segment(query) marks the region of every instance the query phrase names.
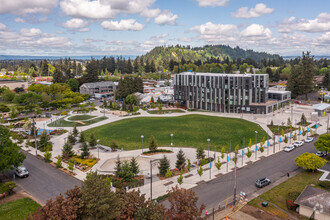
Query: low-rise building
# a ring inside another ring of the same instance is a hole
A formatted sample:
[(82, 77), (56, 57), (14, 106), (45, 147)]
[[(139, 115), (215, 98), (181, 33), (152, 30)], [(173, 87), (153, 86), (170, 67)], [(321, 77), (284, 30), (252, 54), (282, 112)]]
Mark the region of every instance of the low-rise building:
[(25, 89), (29, 88), (28, 87), (28, 82), (26, 81), (22, 81), (6, 80), (0, 80), (0, 87), (6, 86), (11, 90), (13, 90), (18, 87)]
[(101, 98), (105, 98), (113, 96), (118, 84), (114, 82), (110, 81), (101, 81), (103, 82), (85, 83), (80, 86), (80, 93), (83, 94), (88, 94), (92, 97)]

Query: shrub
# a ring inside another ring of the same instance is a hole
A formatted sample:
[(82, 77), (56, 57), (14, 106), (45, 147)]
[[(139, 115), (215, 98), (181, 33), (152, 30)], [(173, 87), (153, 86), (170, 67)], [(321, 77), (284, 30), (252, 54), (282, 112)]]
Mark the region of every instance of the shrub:
[(11, 194), (13, 189), (16, 187), (16, 183), (14, 182), (7, 182), (3, 184), (2, 184), (0, 188), (0, 193), (6, 193)]
[(294, 200), (287, 200), (287, 208), (290, 210), (296, 210), (297, 206), (298, 205), (294, 204)]
[(47, 150), (44, 154), (44, 159), (47, 163), (51, 162), (52, 153)]
[(158, 144), (157, 146), (157, 142), (154, 136), (151, 136), (149, 140), (149, 149), (150, 151), (154, 151), (157, 150)]
[(289, 192), (287, 198), (289, 200), (293, 200), (293, 201), (297, 199), (300, 194), (300, 192), (294, 191), (293, 192)]
[(246, 154), (249, 159), (252, 155), (252, 152), (248, 149), (248, 150), (247, 154)]
[(56, 166), (59, 168), (63, 167), (62, 166), (62, 160), (61, 156), (58, 156), (58, 161), (57, 159)]
[(264, 147), (261, 146), (260, 148), (260, 152), (263, 153), (264, 151)]
[(327, 190), (330, 190), (330, 181), (320, 181), (319, 180), (318, 185)]

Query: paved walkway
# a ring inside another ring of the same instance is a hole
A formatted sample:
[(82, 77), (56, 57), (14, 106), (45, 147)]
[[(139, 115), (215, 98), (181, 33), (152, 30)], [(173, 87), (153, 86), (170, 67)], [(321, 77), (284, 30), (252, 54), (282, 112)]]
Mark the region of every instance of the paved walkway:
[[(195, 112), (177, 113), (157, 115), (148, 113), (140, 109), (140, 115), (122, 117), (106, 113), (108, 119), (86, 126), (78, 127), (79, 132), (102, 125), (128, 118), (143, 117), (173, 117), (193, 114), (197, 114), (221, 117), (236, 118), (241, 118), (259, 124), (271, 137), (272, 133), (267, 126), (272, 119), (274, 124), (280, 124), (284, 121), (286, 125), (287, 118), (291, 118), (291, 109), (288, 108), (278, 111), (273, 114), (261, 115), (226, 113), (206, 112)], [(127, 159), (134, 157), (142, 157), (141, 162), (145, 159), (144, 163), (140, 164), (142, 174), (147, 174), (150, 168), (149, 163), (149, 159), (160, 159), (164, 154), (159, 154), (148, 157), (140, 155), (143, 150), (138, 150), (119, 152), (107, 152), (92, 150), (91, 153), (97, 158), (99, 154), (100, 161), (94, 166), (92, 170), (102, 172), (107, 172), (113, 170), (110, 164), (107, 168), (104, 164), (109, 160), (114, 160), (118, 155)], [(227, 164), (227, 156), (232, 159), (234, 154), (229, 152), (221, 161), (223, 164), (219, 172), (214, 165), (210, 170), (209, 163), (203, 167), (205, 173), (200, 177), (197, 173), (197, 168), (192, 168), (191, 172), (184, 175), (183, 184), (179, 187), (188, 188), (192, 188), (202, 181), (208, 182), (219, 174), (224, 174), (232, 171), (235, 165), (231, 159)], [(248, 151), (245, 149), (240, 149), (238, 157), (237, 166), (238, 168), (283, 150), (283, 147), (287, 144), (281, 143), (276, 145), (274, 150), (272, 139), (270, 141), (271, 146), (268, 149), (266, 146), (264, 153), (258, 152), (256, 158), (254, 150), (256, 146), (251, 147), (252, 156), (248, 159), (245, 155), (242, 160), (242, 150)], [(153, 183), (153, 198), (166, 194), (168, 189), (177, 185), (177, 176), (164, 180), (157, 181)], [(55, 157), (61, 154), (62, 148), (69, 133), (67, 133), (60, 136), (56, 136), (51, 139), (53, 146), (52, 159), (56, 161)], [(310, 122), (309, 116), (313, 110), (310, 106), (305, 106), (293, 105), (293, 122), (300, 120), (303, 111)], [(187, 158), (191, 160), (191, 163), (195, 162), (196, 148), (182, 148)], [(53, 127), (49, 128), (47, 124), (62, 117), (55, 116), (46, 122), (37, 122), (37, 127), (47, 129), (56, 129)], [(321, 134), (326, 132), (326, 117), (319, 117), (320, 123), (324, 125), (317, 129), (317, 133)], [(166, 154), (171, 161), (171, 167), (175, 167), (174, 165), (176, 160), (175, 156), (180, 147), (175, 147), (172, 154)], [(150, 196), (150, 184), (148, 183), (138, 189), (142, 192), (140, 193), (145, 193), (148, 199)], [(81, 180), (84, 180), (86, 175), (85, 173), (76, 169), (76, 177)], [(103, 109), (96, 110), (90, 115), (100, 116), (104, 116)], [(210, 155), (216, 154), (216, 157), (220, 156), (219, 152), (210, 151)], [(158, 173), (158, 167), (153, 167), (153, 173)], [(74, 147), (77, 152), (79, 149), (79, 144)], [(74, 128), (63, 128), (70, 131)], [(168, 147), (160, 147), (164, 149), (172, 149)], [(43, 155), (43, 153), (38, 151), (38, 154)], [(277, 141), (280, 136), (276, 136)], [(169, 185), (164, 188), (164, 184)], [(34, 152), (33, 147), (30, 151)], [(299, 137), (301, 139), (307, 137)], [(168, 182), (174, 182), (171, 184)]]

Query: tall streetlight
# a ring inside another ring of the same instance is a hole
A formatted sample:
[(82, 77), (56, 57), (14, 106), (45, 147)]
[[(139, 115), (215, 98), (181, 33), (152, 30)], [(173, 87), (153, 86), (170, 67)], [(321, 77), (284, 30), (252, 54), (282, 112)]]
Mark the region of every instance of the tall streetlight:
[(208, 145), (208, 157), (209, 159), (209, 155), (210, 147), (209, 148), (210, 139), (207, 139)]
[(97, 141), (97, 145), (98, 155), (98, 160), (99, 158), (99, 140), (100, 142), (99, 138)]
[(159, 164), (160, 160), (159, 162), (159, 159), (153, 159), (155, 160), (150, 160), (150, 178), (151, 176), (150, 181), (150, 199), (152, 202), (152, 166), (156, 164)]
[(173, 134), (172, 133), (170, 134), (171, 138), (171, 148), (173, 152)]
[(143, 140), (144, 136), (142, 134), (141, 137), (141, 148), (143, 154)]
[(256, 144), (255, 153), (255, 158), (257, 161), (257, 136), (258, 132), (256, 131), (255, 131), (256, 135), (255, 144)]

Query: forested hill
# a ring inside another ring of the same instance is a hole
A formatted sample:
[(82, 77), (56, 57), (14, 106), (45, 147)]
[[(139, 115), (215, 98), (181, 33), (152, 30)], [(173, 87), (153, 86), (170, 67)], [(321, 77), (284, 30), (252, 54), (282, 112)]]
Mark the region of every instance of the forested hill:
[(229, 46), (223, 45), (205, 45), (207, 46), (200, 47), (190, 48), (190, 46), (185, 47), (185, 46), (156, 47), (144, 56), (145, 59), (158, 61), (169, 62), (171, 59), (176, 62), (180, 62), (182, 58), (186, 61), (194, 62), (199, 60), (203, 62), (209, 59), (213, 58), (217, 58), (221, 61), (228, 59), (232, 61), (239, 59), (243, 60), (249, 58), (259, 62), (264, 59), (267, 60), (278, 60), (283, 58), (276, 54), (270, 54), (263, 52), (258, 52), (251, 50), (245, 50), (238, 47), (233, 48)]

